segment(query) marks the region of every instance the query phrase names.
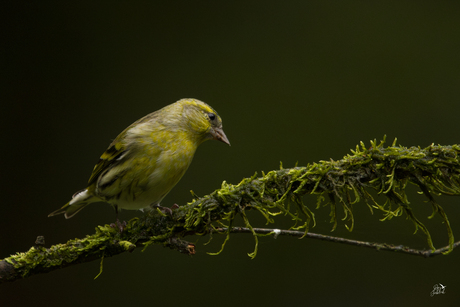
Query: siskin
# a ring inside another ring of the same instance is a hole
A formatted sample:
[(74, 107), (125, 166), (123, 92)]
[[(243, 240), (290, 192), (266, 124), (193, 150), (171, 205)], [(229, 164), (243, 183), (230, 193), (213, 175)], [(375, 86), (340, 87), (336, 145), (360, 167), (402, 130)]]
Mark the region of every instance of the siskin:
[(96, 202), (106, 202), (114, 206), (117, 212), (118, 208), (133, 210), (159, 205), (162, 200), (178, 182), (187, 170), (199, 145), (209, 139), (218, 140), (231, 145), (222, 128), (222, 121), (218, 114), (210, 106), (203, 102), (195, 99), (182, 99), (140, 119), (125, 129), (110, 145), (100, 158), (91, 175), (86, 188), (74, 194), (71, 200), (61, 208), (53, 212), (49, 216), (63, 214), (67, 219), (72, 217), (89, 204)]

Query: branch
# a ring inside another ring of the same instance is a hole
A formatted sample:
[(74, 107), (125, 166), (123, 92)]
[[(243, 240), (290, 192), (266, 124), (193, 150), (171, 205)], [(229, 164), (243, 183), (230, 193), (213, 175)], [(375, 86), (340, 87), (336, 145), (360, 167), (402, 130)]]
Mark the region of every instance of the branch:
[[(339, 161), (322, 161), (305, 166), (278, 170), (244, 179), (237, 185), (228, 184), (224, 181), (221, 188), (206, 196), (200, 198), (192, 192), (194, 198), (192, 202), (173, 210), (166, 208), (154, 208), (139, 218), (134, 218), (127, 223), (122, 233), (110, 225), (98, 226), (95, 234), (46, 248), (39, 242), (26, 253), (18, 253), (0, 261), (0, 282), (10, 281), (84, 262), (112, 256), (152, 244), (161, 244), (192, 256), (196, 246), (181, 239), (190, 234), (202, 235), (226, 229), (226, 238), (218, 254), (222, 251), (233, 229), (234, 218), (241, 215), (245, 228), (253, 234), (255, 241), (255, 250), (249, 256), (256, 257), (260, 228), (253, 228), (246, 213), (250, 210), (263, 214), (268, 224), (285, 215), (293, 221), (292, 228), (283, 231), (310, 236), (309, 229), (315, 226), (315, 215), (303, 201), (303, 195), (312, 194), (317, 196), (316, 208), (329, 206), (333, 231), (337, 225), (337, 209), (342, 208), (347, 229), (352, 231), (354, 223), (352, 206), (363, 199), (371, 211), (378, 210), (384, 213), (383, 221), (405, 214), (413, 222), (416, 229), (420, 229), (426, 234), (428, 246), (432, 249), (429, 255), (451, 252), (456, 245), (448, 218), (443, 209), (435, 200), (434, 195), (460, 195), (460, 145), (444, 146), (432, 145), (424, 149), (417, 147), (407, 148), (393, 144), (389, 147), (384, 147), (384, 140), (378, 144), (374, 140), (368, 150), (363, 144)], [(436, 250), (433, 244), (429, 231), (413, 212), (405, 192), (408, 183), (416, 185), (431, 204), (434, 213), (429, 218), (439, 214), (446, 226), (449, 243), (448, 247)], [(375, 243), (361, 242), (354, 244), (376, 248), (395, 250), (407, 248)], [(377, 203), (368, 191), (372, 190), (385, 197), (386, 201), (382, 204)], [(353, 242), (345, 239), (336, 238), (333, 242)]]
[(95, 234), (89, 235), (82, 239), (69, 240), (67, 243), (54, 245), (49, 248), (44, 248), (44, 238), (39, 235), (34, 246), (24, 253), (18, 253), (0, 261), (0, 283), (12, 281), (41, 273), (46, 273), (58, 269), (81, 263), (88, 262), (113, 256), (126, 252), (131, 252), (138, 247), (145, 247), (152, 243), (160, 244), (183, 253), (192, 255), (196, 252), (194, 244), (181, 240), (175, 233), (169, 230), (174, 222), (172, 215), (166, 215), (160, 210), (154, 210), (147, 213), (141, 218), (134, 218), (124, 225), (124, 230), (120, 233), (118, 226), (113, 224), (96, 227)]

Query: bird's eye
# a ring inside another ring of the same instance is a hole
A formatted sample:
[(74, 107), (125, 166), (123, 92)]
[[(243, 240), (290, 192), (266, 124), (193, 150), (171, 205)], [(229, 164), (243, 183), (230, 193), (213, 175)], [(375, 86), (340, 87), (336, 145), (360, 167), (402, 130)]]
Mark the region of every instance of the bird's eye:
[(208, 116), (211, 121), (215, 120), (216, 119), (216, 115), (213, 113), (208, 113)]

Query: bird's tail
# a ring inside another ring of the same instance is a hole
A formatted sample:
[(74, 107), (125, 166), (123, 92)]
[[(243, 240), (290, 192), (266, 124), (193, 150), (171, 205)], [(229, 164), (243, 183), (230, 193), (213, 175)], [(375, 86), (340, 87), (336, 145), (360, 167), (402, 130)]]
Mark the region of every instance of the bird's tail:
[(95, 201), (93, 196), (88, 193), (87, 189), (85, 189), (74, 194), (71, 201), (70, 201), (62, 207), (59, 209), (49, 214), (48, 217), (55, 216), (55, 215), (64, 214), (65, 218), (68, 219), (72, 217), (76, 214), (81, 210), (91, 203)]

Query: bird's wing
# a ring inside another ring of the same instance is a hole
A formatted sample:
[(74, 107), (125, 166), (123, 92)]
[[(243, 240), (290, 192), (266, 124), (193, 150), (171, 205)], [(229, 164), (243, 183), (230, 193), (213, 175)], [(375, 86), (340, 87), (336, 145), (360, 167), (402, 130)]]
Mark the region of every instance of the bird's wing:
[(96, 183), (100, 175), (102, 174), (120, 162), (121, 156), (126, 153), (126, 149), (123, 143), (117, 141), (118, 137), (102, 155), (99, 160), (99, 161), (95, 166), (88, 182), (88, 187)]
[(162, 118), (159, 117), (161, 110), (154, 112), (149, 114), (133, 123), (122, 132), (117, 137), (110, 145), (108, 149), (103, 153), (98, 162), (94, 168), (92, 173), (88, 182), (88, 187), (96, 185), (101, 175), (108, 172), (112, 168), (117, 165), (123, 162), (127, 157), (128, 159), (130, 149), (126, 148), (126, 139), (129, 130), (142, 124), (148, 122), (152, 124)]

